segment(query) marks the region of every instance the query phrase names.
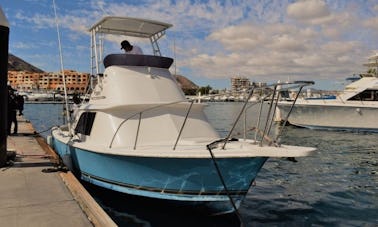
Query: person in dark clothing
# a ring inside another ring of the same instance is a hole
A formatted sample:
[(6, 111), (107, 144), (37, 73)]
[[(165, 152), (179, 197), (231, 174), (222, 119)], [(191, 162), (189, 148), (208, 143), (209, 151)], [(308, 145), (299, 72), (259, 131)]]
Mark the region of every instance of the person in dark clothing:
[(21, 95), (16, 95), (17, 108), (19, 112), (19, 116), (22, 116), (23, 115), (24, 103), (24, 97)]
[(9, 86), (8, 87), (8, 119), (7, 132), (9, 136), (11, 133), (11, 127), (13, 122), (14, 124), (14, 133), (12, 134), (17, 134), (18, 129), (17, 116), (17, 111), (18, 107), (15, 93), (14, 92), (15, 90)]
[(82, 101), (78, 94), (76, 93), (75, 93), (72, 98), (73, 103), (71, 107), (70, 108), (70, 115), (71, 117), (75, 117)]
[(126, 54), (133, 54), (142, 55), (143, 53), (142, 49), (138, 46), (136, 45), (132, 45), (126, 40), (125, 40), (121, 42), (121, 49), (124, 49)]

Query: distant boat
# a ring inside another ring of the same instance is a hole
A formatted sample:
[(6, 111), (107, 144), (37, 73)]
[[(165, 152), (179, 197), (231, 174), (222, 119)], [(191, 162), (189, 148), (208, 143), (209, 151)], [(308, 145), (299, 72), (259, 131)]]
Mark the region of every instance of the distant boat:
[[(353, 78), (352, 83), (348, 84), (342, 92), (336, 96), (332, 96), (316, 98), (312, 98), (298, 99), (294, 108), (291, 110), (291, 106), (292, 100), (283, 101), (279, 103), (279, 110), (280, 118), (285, 120), (287, 114), (291, 111), (291, 115), (288, 119), (289, 123), (297, 126), (315, 129), (340, 130), (365, 131), (374, 131), (378, 132), (378, 81), (377, 70), (371, 70), (375, 73), (366, 74), (362, 74), (360, 78)], [(370, 67), (378, 67), (378, 54), (370, 57), (368, 63), (363, 65)]]
[[(161, 56), (157, 42), (172, 25), (157, 21), (124, 17), (105, 17), (91, 28), (94, 65), (93, 74), (97, 76), (91, 81), (94, 86), (88, 102), (80, 105), (70, 124), (52, 128), (52, 135), (49, 139), (50, 143), (60, 156), (63, 162), (83, 180), (108, 189), (134, 195), (158, 199), (206, 209), (211, 213), (222, 213), (236, 211), (268, 157), (297, 157), (310, 155), (315, 149), (310, 147), (283, 145), (269, 138), (270, 120), (260, 124), (266, 129), (256, 129), (255, 139), (231, 137), (231, 130), (229, 136), (222, 138), (209, 123), (203, 111), (204, 104), (193, 103), (196, 98), (188, 101), (174, 78), (168, 70), (174, 59)], [(103, 34), (124, 35), (150, 39), (155, 56), (148, 55), (111, 54), (102, 59), (102, 46), (96, 46), (104, 40), (98, 40)], [(104, 63), (105, 71), (101, 70), (100, 62)], [(247, 99), (239, 113), (244, 112)]]
[(25, 101), (34, 102), (53, 101), (62, 101), (64, 100), (64, 96), (58, 93), (52, 92), (31, 91), (27, 92), (21, 92), (23, 91), (17, 93), (22, 96), (23, 96)]

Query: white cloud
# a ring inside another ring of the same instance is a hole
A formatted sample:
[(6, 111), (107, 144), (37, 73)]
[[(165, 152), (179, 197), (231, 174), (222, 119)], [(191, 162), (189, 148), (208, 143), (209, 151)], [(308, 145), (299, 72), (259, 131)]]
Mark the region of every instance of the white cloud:
[(364, 21), (363, 25), (368, 28), (378, 30), (378, 17), (373, 17), (375, 18), (371, 18)]
[(287, 7), (287, 12), (288, 16), (294, 18), (298, 20), (318, 22), (319, 23), (322, 21), (326, 20), (330, 15), (329, 9), (328, 8), (326, 4), (323, 0), (307, 0), (305, 1), (300, 1), (292, 4)]
[(259, 45), (265, 40), (266, 36), (257, 26), (251, 25), (242, 25), (240, 26), (230, 26), (223, 29), (218, 30), (210, 34), (207, 38), (211, 41), (217, 41), (222, 43), (225, 49), (233, 51), (235, 50), (237, 51), (254, 48)]
[(17, 43), (12, 43), (12, 47), (16, 48), (17, 49), (33, 49), (35, 46), (34, 45), (22, 42), (15, 42)]
[(55, 23), (54, 18), (48, 17), (44, 15), (40, 14), (36, 14), (32, 16), (34, 17), (30, 17), (23, 12), (24, 11), (20, 11), (16, 13), (15, 18), (20, 21), (22, 22), (18, 24), (29, 23), (27, 24), (32, 24), (34, 30), (35, 29), (44, 29), (53, 27)]
[(331, 42), (324, 43), (324, 44), (320, 46), (320, 51), (330, 53), (336, 55), (341, 55), (347, 53), (353, 53), (355, 49), (356, 50), (361, 48), (359, 42), (353, 41), (329, 41)]
[[(330, 72), (339, 76), (346, 76), (345, 71), (356, 69), (357, 63), (353, 61), (350, 55), (360, 56), (360, 53), (355, 50), (361, 50), (361, 44), (357, 41), (348, 41), (329, 39), (329, 37), (319, 32), (315, 28), (284, 24), (248, 25), (244, 24), (239, 26), (232, 26), (221, 29), (214, 32), (209, 35), (209, 40), (222, 43), (224, 49), (231, 53), (228, 55), (220, 54), (196, 56), (186, 62), (191, 62), (190, 66), (201, 70), (202, 75), (210, 77), (229, 77), (233, 75), (242, 75), (255, 78), (261, 78), (273, 80), (284, 79), (289, 76), (292, 78), (301, 78), (309, 76), (324, 77), (330, 76)], [(238, 56), (233, 58), (229, 56)], [(218, 53), (222, 53), (221, 49)]]
[[(331, 1), (315, 0), (300, 1), (293, 3), (286, 1), (260, 1), (256, 0), (226, 1), (211, 0), (203, 1), (192, 1), (188, 0), (176, 1), (164, 0), (160, 1), (146, 0), (132, 4), (125, 1), (115, 1), (93, 0), (89, 3), (85, 1), (60, 3), (58, 14), (60, 25), (64, 31), (64, 35), (73, 43), (72, 48), (77, 47), (89, 46), (89, 41), (87, 29), (104, 15), (113, 15), (137, 17), (160, 20), (174, 24), (174, 27), (167, 32), (167, 39), (163, 39), (160, 46), (163, 52), (177, 57), (176, 62), (180, 72), (185, 68), (197, 77), (220, 78), (227, 78), (234, 75), (243, 75), (258, 80), (271, 81), (289, 77), (303, 79), (317, 77), (344, 77), (364, 69), (360, 65), (368, 51), (372, 49), (378, 49), (378, 28), (377, 5), (367, 6), (344, 1), (335, 0)], [(17, 26), (28, 27), (39, 30), (50, 30), (55, 33), (55, 22), (52, 14), (48, 15), (37, 12), (31, 16), (20, 10), (15, 17)], [(110, 36), (108, 38), (114, 51), (119, 51), (119, 43), (122, 38)], [(81, 7), (65, 9), (63, 5), (68, 3), (70, 7), (78, 5)], [(143, 47), (148, 48), (147, 44), (140, 42)], [(175, 39), (175, 49), (171, 42)], [(18, 48), (28, 48), (22, 46), (18, 43)], [(352, 3), (354, 8), (350, 11)]]

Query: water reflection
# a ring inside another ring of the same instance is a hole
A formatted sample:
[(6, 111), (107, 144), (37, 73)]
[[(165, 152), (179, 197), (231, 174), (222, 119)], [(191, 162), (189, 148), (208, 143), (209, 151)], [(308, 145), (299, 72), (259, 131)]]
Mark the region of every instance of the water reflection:
[(221, 227), (240, 226), (239, 220), (235, 214), (231, 214), (215, 216), (208, 216), (199, 211), (194, 208), (182, 207), (176, 204), (171, 204), (167, 202), (163, 202), (159, 200), (127, 195), (105, 189), (83, 182), (85, 187), (96, 200), (114, 220), (119, 226), (191, 226), (217, 226)]

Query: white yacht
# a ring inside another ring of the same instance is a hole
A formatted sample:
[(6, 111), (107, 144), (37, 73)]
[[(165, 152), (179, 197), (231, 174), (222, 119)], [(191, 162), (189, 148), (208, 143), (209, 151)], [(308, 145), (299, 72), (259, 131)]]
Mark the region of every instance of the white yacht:
[(63, 95), (59, 94), (60, 93), (48, 92), (35, 91), (32, 91), (28, 92), (20, 92), (19, 95), (22, 95), (27, 102), (36, 102), (53, 101), (63, 101), (64, 99)]
[[(341, 130), (364, 131), (369, 131), (378, 132), (378, 63), (378, 53), (369, 58), (369, 62), (363, 65), (369, 67), (369, 73), (360, 74), (361, 78), (347, 85), (343, 91), (331, 98), (305, 98), (296, 100), (295, 106), (291, 109), (292, 100), (287, 100), (279, 102), (278, 114), (281, 120), (286, 121), (293, 125), (314, 129)], [(287, 113), (291, 113), (289, 118), (287, 118)]]

